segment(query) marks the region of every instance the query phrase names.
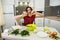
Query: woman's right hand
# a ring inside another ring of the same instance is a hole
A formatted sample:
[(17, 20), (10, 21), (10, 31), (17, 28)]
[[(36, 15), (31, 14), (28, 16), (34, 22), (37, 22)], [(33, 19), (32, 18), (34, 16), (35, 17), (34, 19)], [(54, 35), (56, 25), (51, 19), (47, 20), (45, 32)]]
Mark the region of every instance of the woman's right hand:
[(22, 14), (23, 17), (27, 16), (27, 14), (24, 10)]

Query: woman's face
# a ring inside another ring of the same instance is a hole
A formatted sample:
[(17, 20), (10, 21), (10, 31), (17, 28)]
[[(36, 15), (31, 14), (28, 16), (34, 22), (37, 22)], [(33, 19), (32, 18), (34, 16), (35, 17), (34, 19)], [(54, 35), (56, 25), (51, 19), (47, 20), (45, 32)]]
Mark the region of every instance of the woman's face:
[(31, 13), (31, 9), (29, 8), (27, 8), (27, 12), (30, 13)]

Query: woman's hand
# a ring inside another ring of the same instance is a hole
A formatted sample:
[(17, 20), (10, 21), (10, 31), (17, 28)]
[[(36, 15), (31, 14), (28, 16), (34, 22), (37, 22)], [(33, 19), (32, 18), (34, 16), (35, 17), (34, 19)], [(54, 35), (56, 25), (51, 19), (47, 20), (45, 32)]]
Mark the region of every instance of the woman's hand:
[(27, 16), (27, 14), (24, 10), (22, 14), (23, 18), (25, 16)]
[(31, 13), (32, 14), (33, 14), (34, 16), (35, 12), (33, 9)]

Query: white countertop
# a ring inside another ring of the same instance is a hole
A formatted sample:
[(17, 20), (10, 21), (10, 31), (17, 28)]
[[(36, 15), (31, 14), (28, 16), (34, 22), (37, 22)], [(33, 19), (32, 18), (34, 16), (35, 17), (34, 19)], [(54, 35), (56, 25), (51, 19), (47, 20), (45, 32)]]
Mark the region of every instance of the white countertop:
[[(19, 35), (9, 35), (6, 33), (7, 34), (2, 33), (2, 38), (13, 40), (54, 40), (48, 37), (46, 37), (42, 38), (44, 37), (39, 37), (39, 36), (35, 34), (30, 34), (32, 35), (23, 37)], [(59, 34), (57, 35), (60, 35), (58, 31), (56, 29), (52, 28), (50, 28), (51, 31), (55, 31)], [(41, 31), (43, 27), (38, 27), (39, 32), (40, 31)], [(41, 30), (39, 30), (39, 29), (40, 29)], [(60, 39), (59, 38), (59, 40), (60, 40)]]

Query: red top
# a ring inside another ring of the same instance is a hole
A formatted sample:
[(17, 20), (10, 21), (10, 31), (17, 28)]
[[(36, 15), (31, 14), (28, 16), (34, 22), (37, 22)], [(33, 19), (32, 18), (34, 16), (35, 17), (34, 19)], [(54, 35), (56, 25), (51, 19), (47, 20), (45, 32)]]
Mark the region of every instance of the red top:
[(26, 16), (24, 18), (24, 25), (31, 24), (32, 24), (35, 18), (35, 15), (30, 16), (32, 17)]

